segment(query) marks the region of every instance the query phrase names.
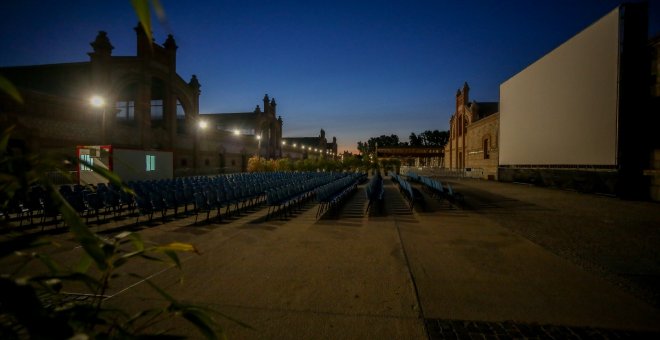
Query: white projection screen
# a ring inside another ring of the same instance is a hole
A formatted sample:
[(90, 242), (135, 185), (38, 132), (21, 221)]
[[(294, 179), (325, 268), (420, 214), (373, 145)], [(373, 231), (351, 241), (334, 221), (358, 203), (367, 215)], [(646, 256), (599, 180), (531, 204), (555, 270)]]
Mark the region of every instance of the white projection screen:
[(620, 8), (617, 8), (519, 73), (500, 85), (500, 144), (499, 165), (550, 165), (616, 165), (617, 155), (617, 135)]

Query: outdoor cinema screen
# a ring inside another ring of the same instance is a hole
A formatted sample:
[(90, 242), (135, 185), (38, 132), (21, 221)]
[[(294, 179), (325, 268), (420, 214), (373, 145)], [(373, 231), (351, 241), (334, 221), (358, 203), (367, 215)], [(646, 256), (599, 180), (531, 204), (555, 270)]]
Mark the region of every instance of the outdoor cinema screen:
[(617, 8), (511, 78), (500, 85), (500, 139), (499, 164), (505, 166), (616, 165), (617, 151), (618, 80), (619, 72), (619, 42), (620, 8)]

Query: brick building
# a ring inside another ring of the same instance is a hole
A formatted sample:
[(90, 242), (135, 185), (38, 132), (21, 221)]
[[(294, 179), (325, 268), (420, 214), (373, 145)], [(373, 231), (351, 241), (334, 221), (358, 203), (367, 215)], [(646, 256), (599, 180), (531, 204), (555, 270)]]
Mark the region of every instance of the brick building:
[[(170, 34), (162, 45), (152, 42), (139, 24), (135, 29), (137, 41), (137, 56), (112, 56), (113, 45), (105, 32), (99, 32), (91, 46), (89, 61), (57, 64), (10, 67), (0, 68), (0, 73), (16, 86), (25, 101), (21, 105), (5, 94), (0, 94), (0, 124), (16, 126), (9, 145), (14, 149), (39, 153), (46, 151), (75, 156), (77, 145), (111, 145), (116, 148), (162, 151), (172, 152), (174, 175), (211, 173), (246, 170), (248, 156), (258, 153), (260, 145), (264, 156), (276, 157), (280, 154), (282, 118), (275, 116), (275, 101), (264, 98), (264, 112), (237, 114), (199, 114), (200, 83), (195, 74), (185, 79), (176, 70), (177, 44)], [(238, 138), (230, 131), (218, 128), (226, 122), (240, 122), (244, 133)], [(89, 100), (93, 95), (105, 99), (103, 107), (92, 107)], [(202, 121), (212, 122), (215, 129), (199, 127)], [(267, 136), (261, 142), (254, 137), (259, 134)]]
[(456, 92), (456, 110), (450, 119), (450, 135), (444, 151), (444, 159), (445, 167), (454, 170), (468, 170), (482, 178), (491, 179), (497, 179), (499, 130), (499, 121), (498, 102), (483, 102), (469, 101), (469, 85), (465, 82), (463, 87)]

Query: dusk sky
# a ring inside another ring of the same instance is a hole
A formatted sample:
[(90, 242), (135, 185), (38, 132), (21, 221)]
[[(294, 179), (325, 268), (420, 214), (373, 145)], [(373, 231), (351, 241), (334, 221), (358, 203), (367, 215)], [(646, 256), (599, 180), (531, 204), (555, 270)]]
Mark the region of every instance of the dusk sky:
[[(170, 32), (178, 44), (177, 71), (186, 81), (195, 73), (201, 82), (200, 113), (251, 112), (266, 93), (277, 100), (278, 112), (284, 119), (283, 137), (316, 136), (322, 127), (330, 138), (337, 136), (340, 151), (355, 150), (357, 141), (385, 134), (396, 134), (406, 142), (410, 133), (436, 129), (447, 130), (449, 118), (455, 109), (454, 98), (456, 91), (466, 80), (471, 87), (470, 98), (479, 101), (498, 101), (500, 84), (616, 7), (621, 2), (612, 0), (550, 1), (219, 1), (162, 1), (168, 20), (167, 28), (154, 21), (154, 38), (161, 45)], [(0, 2), (0, 66), (10, 66), (88, 61), (89, 44), (100, 30), (106, 31), (114, 47), (113, 55), (135, 55), (137, 19), (129, 1), (22, 1)], [(660, 33), (660, 1), (650, 1), (650, 35)]]

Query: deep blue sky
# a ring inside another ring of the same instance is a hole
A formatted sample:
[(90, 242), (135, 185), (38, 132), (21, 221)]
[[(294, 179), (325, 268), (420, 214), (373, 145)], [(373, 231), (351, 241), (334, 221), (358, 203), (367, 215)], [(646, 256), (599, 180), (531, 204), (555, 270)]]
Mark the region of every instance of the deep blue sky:
[[(178, 46), (178, 72), (185, 80), (195, 73), (201, 82), (200, 113), (252, 111), (266, 92), (278, 101), (278, 112), (284, 119), (284, 137), (316, 136), (323, 127), (329, 137), (337, 136), (341, 150), (355, 150), (357, 141), (384, 134), (396, 134), (406, 142), (410, 133), (436, 129), (446, 130), (453, 110), (456, 90), (466, 81), (471, 85), (471, 98), (480, 101), (498, 101), (500, 84), (610, 11), (621, 2), (612, 0), (500, 1), (220, 1), (180, 1), (162, 0), (166, 12), (169, 29), (154, 22), (156, 42), (163, 43), (168, 32), (175, 36)], [(24, 0), (0, 2), (0, 66), (6, 66), (85, 61), (98, 30), (106, 30), (114, 47), (113, 55), (135, 55), (135, 34), (132, 28), (138, 23), (129, 0), (99, 1), (43, 1)], [(650, 1), (651, 34), (660, 33), (660, 2)]]

